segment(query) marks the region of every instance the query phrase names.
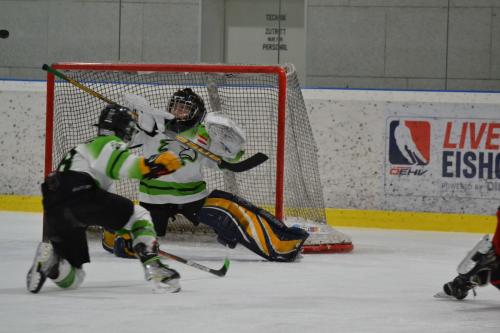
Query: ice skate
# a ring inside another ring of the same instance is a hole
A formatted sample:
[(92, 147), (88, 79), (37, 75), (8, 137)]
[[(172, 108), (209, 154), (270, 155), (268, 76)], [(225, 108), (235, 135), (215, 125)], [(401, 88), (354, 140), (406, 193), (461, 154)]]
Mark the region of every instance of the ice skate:
[(498, 264), (496, 255), (488, 236), (486, 234), (473, 248), (465, 257), (457, 267), (457, 272), (460, 274), (453, 280), (443, 285), (443, 290), (446, 295), (454, 297), (460, 300), (464, 299), (468, 294), (471, 289), (476, 296), (475, 287), (479, 286), (483, 286), (489, 283), (492, 269)]
[(153, 286), (153, 291), (162, 293), (163, 292), (170, 292), (175, 293), (180, 291), (181, 287), (179, 282), (180, 278), (180, 274), (175, 270), (170, 268), (159, 260), (159, 258), (155, 257), (143, 263), (145, 275), (145, 280), (152, 282)]
[(30, 292), (34, 293), (38, 293), (42, 287), (46, 279), (49, 275), (57, 273), (58, 261), (58, 256), (54, 252), (52, 245), (49, 243), (42, 242), (38, 245), (33, 264), (27, 274), (27, 288)]
[(465, 275), (458, 275), (454, 280), (447, 283), (443, 285), (443, 290), (446, 295), (453, 297), (459, 300), (461, 300), (468, 296), (467, 295), (472, 288), (475, 296), (474, 285)]
[(137, 244), (134, 249), (142, 263), (144, 269), (146, 281), (152, 282), (153, 286), (153, 291), (161, 293), (166, 292), (173, 292), (171, 293), (179, 292), (181, 289), (179, 281), (180, 279), (180, 274), (161, 262), (158, 256), (158, 243), (155, 241), (153, 245), (149, 247), (142, 243)]

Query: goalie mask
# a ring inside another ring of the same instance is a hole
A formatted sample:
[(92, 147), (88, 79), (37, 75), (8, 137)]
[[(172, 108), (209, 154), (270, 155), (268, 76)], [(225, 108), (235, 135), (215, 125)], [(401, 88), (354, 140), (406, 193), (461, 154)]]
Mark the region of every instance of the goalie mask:
[(98, 135), (115, 135), (125, 142), (129, 142), (137, 131), (136, 126), (135, 116), (132, 111), (128, 108), (117, 105), (107, 105), (101, 112), (98, 123)]
[(185, 88), (174, 93), (170, 100), (168, 110), (175, 118), (166, 123), (166, 128), (175, 132), (179, 133), (192, 128), (202, 122), (206, 114), (206, 109), (202, 98), (189, 88)]

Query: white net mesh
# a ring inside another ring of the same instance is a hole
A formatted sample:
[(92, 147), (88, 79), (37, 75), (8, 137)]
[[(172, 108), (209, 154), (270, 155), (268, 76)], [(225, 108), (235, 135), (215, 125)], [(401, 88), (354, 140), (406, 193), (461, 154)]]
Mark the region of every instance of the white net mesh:
[[(326, 225), (322, 187), (320, 182), (316, 146), (294, 66), (286, 66), (286, 90), (280, 83), (280, 76), (275, 72), (259, 72), (260, 66), (226, 66), (222, 65), (204, 66), (202, 70), (194, 65), (154, 65), (154, 69), (145, 65), (129, 64), (102, 65), (90, 64), (65, 64), (53, 66), (70, 78), (79, 82), (109, 99), (124, 104), (123, 95), (134, 94), (144, 97), (154, 110), (165, 110), (173, 93), (179, 89), (189, 87), (204, 99), (208, 112), (220, 112), (242, 127), (246, 137), (245, 150), (247, 157), (259, 152), (265, 153), (270, 159), (263, 164), (247, 172), (235, 173), (219, 170), (204, 170), (208, 190), (218, 189), (233, 193), (273, 213), (276, 207), (283, 206), (286, 217), (296, 217)], [(55, 78), (53, 105), (48, 105), (53, 111), (53, 133), (49, 125), (47, 136), (53, 138), (50, 157), (53, 169), (68, 150), (96, 135), (96, 130), (94, 126), (105, 103), (65, 81)], [(201, 226), (196, 227), (180, 216), (173, 223), (169, 223), (169, 232), (210, 233), (209, 229)], [(127, 180), (117, 183), (117, 193), (133, 200), (137, 198), (139, 183)], [(286, 99), (284, 118), (280, 116), (280, 101)], [(281, 181), (284, 185), (283, 196), (277, 195), (277, 184)], [(284, 152), (284, 169), (279, 170), (279, 154)], [(277, 138), (279, 130), (286, 130), (283, 142)]]

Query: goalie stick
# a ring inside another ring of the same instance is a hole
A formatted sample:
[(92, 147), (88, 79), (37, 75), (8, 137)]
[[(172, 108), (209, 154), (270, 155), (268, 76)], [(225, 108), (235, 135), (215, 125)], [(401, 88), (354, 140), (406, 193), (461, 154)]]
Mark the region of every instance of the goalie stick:
[[(191, 141), (179, 135), (175, 135), (175, 140), (198, 152), (204, 156), (216, 162), (220, 168), (226, 169), (235, 172), (243, 172), (251, 169), (263, 163), (268, 159), (267, 155), (259, 152), (242, 161), (234, 163), (231, 163), (224, 160), (219, 156)], [(75, 80), (70, 78), (46, 64), (43, 64), (42, 69), (69, 83), (95, 97), (107, 103), (107, 104), (120, 105), (115, 102)], [(157, 113), (153, 113), (153, 115), (158, 115)]]
[(177, 256), (159, 249), (158, 252), (159, 255), (168, 258), (172, 259), (187, 265), (198, 269), (215, 275), (220, 277), (224, 277), (226, 274), (228, 270), (230, 263), (229, 259), (226, 258), (222, 267), (218, 270), (210, 268), (195, 262)]

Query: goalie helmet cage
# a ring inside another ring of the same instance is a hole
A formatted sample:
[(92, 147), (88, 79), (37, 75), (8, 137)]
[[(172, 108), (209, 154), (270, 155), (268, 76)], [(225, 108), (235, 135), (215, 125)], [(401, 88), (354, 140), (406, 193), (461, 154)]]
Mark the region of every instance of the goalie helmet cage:
[[(265, 153), (270, 159), (263, 164), (246, 172), (239, 173), (210, 169), (204, 169), (208, 189), (224, 190), (238, 195), (272, 212), (281, 220), (291, 217), (304, 221), (326, 224), (323, 194), (319, 176), (317, 150), (294, 65), (276, 66), (180, 64), (153, 64), (59, 63), (51, 66), (70, 78), (86, 86), (118, 104), (123, 104), (123, 93), (133, 93), (144, 97), (157, 109), (166, 110), (172, 94), (182, 88), (189, 87), (203, 98), (208, 112), (222, 112), (242, 127), (246, 134), (245, 157), (260, 152)], [(46, 175), (55, 168), (64, 155), (74, 146), (90, 139), (96, 135), (95, 125), (105, 102), (56, 77), (48, 71), (47, 82), (47, 97), (45, 171)], [(122, 180), (116, 183), (116, 193), (137, 201), (138, 183), (130, 180)], [(208, 232), (208, 228), (194, 227), (183, 218), (169, 223), (169, 232)], [(337, 249), (329, 248), (326, 252), (335, 252), (351, 250), (343, 247)], [(350, 240), (341, 237), (340, 243), (350, 244)], [(215, 104), (213, 93), (215, 85), (217, 94)]]

